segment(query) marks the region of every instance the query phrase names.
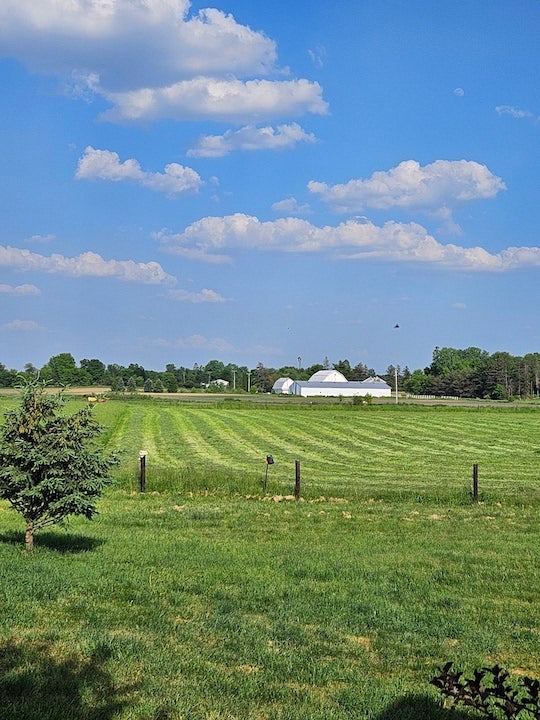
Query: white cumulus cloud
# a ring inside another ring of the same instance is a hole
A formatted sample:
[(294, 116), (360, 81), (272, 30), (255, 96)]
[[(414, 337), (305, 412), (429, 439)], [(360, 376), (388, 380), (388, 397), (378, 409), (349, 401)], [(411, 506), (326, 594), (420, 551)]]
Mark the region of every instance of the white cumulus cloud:
[[(0, 55), (18, 59), (33, 71), (55, 75), (72, 88), (73, 95), (88, 100), (96, 93), (108, 99), (114, 107), (102, 117), (112, 121), (147, 121), (163, 117), (181, 119), (206, 117), (216, 119), (239, 117), (258, 122), (290, 111), (294, 115), (327, 110), (319, 86), (306, 80), (284, 82), (259, 79), (282, 75), (285, 71), (278, 66), (275, 42), (263, 33), (237, 22), (233, 16), (211, 7), (191, 14), (189, 0), (3, 0), (0, 4)], [(231, 107), (238, 104), (239, 111), (235, 114)]]
[(264, 35), (236, 22), (234, 16), (209, 8), (189, 18), (190, 3), (183, 0), (38, 0), (2, 0), (0, 7), (0, 50), (21, 60), (35, 71), (62, 74), (75, 70), (97, 77), (102, 87), (112, 91), (167, 85), (180, 78), (227, 73), (244, 76), (254, 73), (266, 74), (273, 69), (276, 59), (275, 43)]
[(338, 225), (318, 227), (300, 218), (283, 218), (273, 221), (262, 222), (256, 217), (238, 213), (223, 217), (206, 217), (190, 225), (181, 233), (174, 234), (161, 231), (160, 238), (168, 252), (182, 254), (191, 251), (202, 259), (206, 254), (223, 253), (228, 250), (246, 250), (255, 249), (274, 252), (317, 253), (326, 252), (345, 260), (370, 260), (423, 263), (456, 270), (479, 271), (506, 271), (530, 267), (540, 267), (540, 247), (510, 247), (498, 253), (491, 253), (480, 246), (470, 248), (457, 245), (440, 243), (422, 226), (414, 222), (409, 223), (387, 222), (380, 227), (365, 219), (349, 220)]
[(143, 171), (138, 161), (130, 158), (121, 163), (118, 153), (107, 150), (97, 150), (88, 145), (79, 161), (76, 173), (76, 178), (91, 180), (98, 179), (116, 182), (131, 180), (154, 191), (165, 193), (170, 196), (193, 192), (197, 192), (202, 184), (202, 180), (196, 171), (176, 163), (166, 165), (164, 173)]
[(0, 267), (9, 267), (25, 271), (34, 271), (78, 277), (88, 276), (93, 277), (106, 277), (131, 282), (137, 282), (145, 284), (154, 284), (175, 283), (175, 278), (167, 274), (157, 262), (140, 263), (130, 260), (106, 260), (96, 253), (92, 252), (87, 252), (71, 258), (58, 254), (46, 256), (23, 249), (6, 246), (0, 246)]
[(40, 295), (41, 291), (35, 285), (29, 284), (24, 284), (16, 286), (5, 284), (0, 284), (0, 293), (17, 296)]
[(269, 126), (259, 128), (252, 126), (246, 126), (236, 131), (229, 130), (222, 135), (207, 135), (200, 138), (195, 146), (188, 150), (187, 155), (193, 157), (221, 157), (238, 150), (247, 151), (262, 150), (266, 149), (273, 150), (290, 149), (300, 142), (315, 143), (316, 139), (314, 135), (305, 131), (301, 126), (296, 123), (280, 125), (276, 128)]
[(476, 162), (463, 160), (455, 161), (438, 160), (422, 167), (417, 161), (408, 160), (387, 171), (376, 171), (367, 179), (354, 179), (344, 184), (331, 185), (321, 182), (310, 181), (308, 185), (310, 191), (339, 212), (350, 212), (361, 211), (367, 208), (385, 209), (395, 207), (433, 211), (451, 207), (464, 202), (493, 197), (506, 187), (502, 179), (493, 174), (486, 166)]
[(328, 105), (322, 100), (322, 89), (318, 83), (302, 79), (296, 80), (276, 80), (256, 79), (244, 81), (234, 78), (212, 78), (200, 76), (194, 79), (181, 81), (166, 87), (147, 88), (119, 93), (109, 93), (108, 97), (113, 101), (114, 107), (101, 115), (102, 119), (117, 122), (153, 121), (163, 117), (179, 121), (210, 119), (235, 123), (249, 122), (261, 118), (270, 119), (286, 116), (298, 116), (306, 113), (325, 114)]

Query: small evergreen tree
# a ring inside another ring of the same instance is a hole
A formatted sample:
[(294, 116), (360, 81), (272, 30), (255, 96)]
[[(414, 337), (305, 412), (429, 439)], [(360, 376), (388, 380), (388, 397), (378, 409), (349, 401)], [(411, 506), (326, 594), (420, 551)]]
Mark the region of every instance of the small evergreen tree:
[(137, 391), (137, 386), (136, 381), (134, 376), (131, 376), (128, 381), (127, 388), (127, 392), (132, 393), (136, 393)]
[(97, 501), (109, 480), (110, 469), (118, 462), (115, 455), (105, 456), (94, 441), (101, 432), (101, 427), (94, 418), (90, 405), (69, 416), (62, 413), (65, 402), (63, 394), (49, 394), (45, 392), (45, 384), (37, 378), (25, 379), (19, 407), (6, 412), (4, 425), (0, 428), (0, 498), (7, 500), (15, 511), (21, 514), (26, 524), (25, 544), (28, 551), (33, 548), (34, 533), (46, 526), (60, 524), (70, 515), (81, 515), (89, 519), (95, 515)]
[(124, 380), (122, 376), (114, 377), (111, 383), (111, 390), (114, 392), (124, 393), (126, 389)]
[(153, 392), (153, 383), (151, 379), (152, 378), (147, 378), (144, 383), (143, 391), (147, 393), (152, 392)]

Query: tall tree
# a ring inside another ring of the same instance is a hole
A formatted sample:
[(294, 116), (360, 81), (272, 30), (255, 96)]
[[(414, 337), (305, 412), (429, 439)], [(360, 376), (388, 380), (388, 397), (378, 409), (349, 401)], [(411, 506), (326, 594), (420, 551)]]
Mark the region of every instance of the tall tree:
[(355, 381), (362, 381), (376, 374), (374, 370), (368, 368), (365, 364), (360, 362), (352, 369), (352, 379)]
[(103, 384), (105, 380), (106, 366), (98, 359), (82, 359), (80, 362), (80, 367), (87, 375), (90, 383), (98, 385)]
[(528, 353), (523, 358), (528, 374), (529, 394), (538, 396), (540, 393), (540, 353)]
[(17, 376), (17, 371), (13, 370), (8, 370), (4, 364), (0, 363), (0, 387), (12, 387), (15, 383)]
[(270, 369), (265, 367), (260, 361), (255, 370), (253, 384), (252, 382), (252, 387), (257, 387), (259, 392), (270, 392), (272, 388), (275, 379), (272, 375)]
[(79, 378), (79, 372), (74, 358), (71, 353), (61, 353), (50, 358), (46, 366), (50, 374), (50, 378), (53, 384), (57, 386), (63, 386), (72, 384), (76, 384)]
[(109, 479), (109, 472), (118, 459), (113, 455), (106, 456), (95, 442), (102, 429), (96, 421), (89, 406), (71, 415), (64, 415), (64, 398), (61, 393), (54, 395), (46, 392), (44, 383), (37, 378), (30, 378), (25, 381), (19, 407), (6, 412), (4, 425), (0, 429), (0, 498), (8, 501), (13, 508), (22, 515), (26, 525), (25, 545), (27, 549), (32, 550), (35, 532), (49, 525), (60, 524), (70, 515), (81, 515), (89, 519), (95, 515), (97, 501)]
[(211, 360), (205, 365), (204, 369), (205, 379), (208, 384), (215, 380), (220, 379), (230, 379), (228, 378), (224, 378), (225, 372), (225, 367), (222, 361), (215, 360)]
[(178, 380), (174, 372), (164, 372), (160, 374), (161, 382), (168, 393), (176, 393), (178, 390)]
[(426, 389), (428, 385), (428, 377), (422, 370), (418, 369), (413, 372), (408, 379), (405, 380), (404, 385), (404, 389), (409, 393), (416, 395), (420, 395), (427, 394)]
[(353, 372), (348, 359), (340, 360), (333, 364), (333, 368), (337, 371), (341, 373), (347, 380), (352, 380), (353, 376)]

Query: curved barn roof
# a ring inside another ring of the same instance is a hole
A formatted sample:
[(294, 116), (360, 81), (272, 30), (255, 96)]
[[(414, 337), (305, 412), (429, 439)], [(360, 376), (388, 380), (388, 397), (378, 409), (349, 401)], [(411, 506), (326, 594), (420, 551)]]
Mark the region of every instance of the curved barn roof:
[(276, 393), (288, 393), (288, 392), (294, 381), (288, 377), (281, 377), (276, 380), (271, 390)]
[(343, 374), (336, 370), (320, 370), (315, 373), (309, 378), (309, 382), (347, 382), (347, 380)]

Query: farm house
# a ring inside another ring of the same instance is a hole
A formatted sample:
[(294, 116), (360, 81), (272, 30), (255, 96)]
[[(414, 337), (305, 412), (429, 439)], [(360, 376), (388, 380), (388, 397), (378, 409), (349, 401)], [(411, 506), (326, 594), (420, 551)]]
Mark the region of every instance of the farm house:
[(315, 396), (326, 397), (347, 397), (371, 395), (373, 397), (390, 397), (392, 393), (391, 387), (383, 380), (376, 376), (359, 382), (349, 381), (339, 372), (335, 370), (321, 370), (313, 374), (308, 381), (293, 381), (289, 378), (279, 378), (273, 386), (273, 392), (285, 394), (299, 395), (305, 397)]

